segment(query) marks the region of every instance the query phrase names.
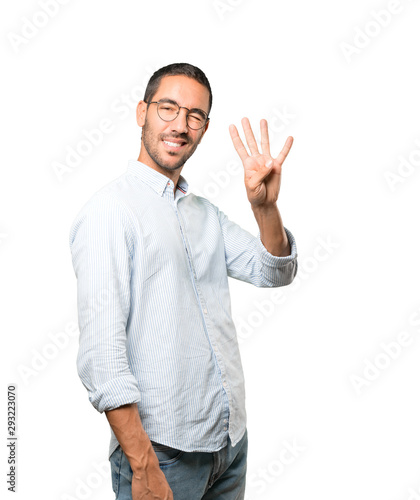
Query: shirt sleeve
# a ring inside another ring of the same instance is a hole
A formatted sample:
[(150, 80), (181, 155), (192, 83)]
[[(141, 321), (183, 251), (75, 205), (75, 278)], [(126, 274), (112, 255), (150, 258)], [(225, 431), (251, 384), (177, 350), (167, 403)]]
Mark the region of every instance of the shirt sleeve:
[(240, 280), (248, 282), (258, 287), (275, 287), (284, 286), (290, 284), (296, 275), (298, 267), (296, 242), (291, 232), (286, 227), (285, 230), (290, 245), (291, 251), (290, 255), (282, 257), (275, 256), (268, 252), (261, 241), (260, 234), (256, 237), (233, 222), (221, 211), (216, 207), (223, 234), (225, 249), (225, 256), (228, 276)]
[(74, 270), (77, 278), (77, 292), (78, 314), (80, 334), (77, 367), (79, 376), (88, 393), (90, 402), (100, 413), (123, 405), (140, 401), (140, 394), (136, 380), (130, 369), (126, 353), (126, 328), (130, 310), (130, 280), (132, 268), (132, 256), (134, 244), (134, 234), (128, 214), (124, 206), (109, 195), (97, 194), (82, 210), (73, 222), (70, 232), (70, 246)]

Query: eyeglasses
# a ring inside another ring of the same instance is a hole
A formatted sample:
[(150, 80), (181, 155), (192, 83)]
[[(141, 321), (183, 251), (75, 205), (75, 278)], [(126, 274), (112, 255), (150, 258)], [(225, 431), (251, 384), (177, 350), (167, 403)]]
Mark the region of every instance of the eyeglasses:
[(167, 99), (163, 99), (159, 101), (154, 101), (146, 102), (148, 105), (153, 104), (157, 104), (157, 114), (162, 120), (167, 122), (175, 120), (179, 114), (181, 108), (187, 109), (187, 114), (186, 118), (188, 127), (194, 130), (199, 130), (203, 128), (206, 124), (209, 119), (208, 115), (200, 109), (189, 109), (185, 107), (180, 106), (174, 101)]

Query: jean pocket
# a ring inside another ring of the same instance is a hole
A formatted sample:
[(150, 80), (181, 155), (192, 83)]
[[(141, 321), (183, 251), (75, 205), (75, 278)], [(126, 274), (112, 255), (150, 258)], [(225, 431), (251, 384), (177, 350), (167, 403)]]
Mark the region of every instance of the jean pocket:
[(121, 464), (122, 454), (122, 450), (119, 445), (116, 450), (112, 454), (109, 459), (111, 468), (111, 474), (112, 488), (117, 498), (118, 496), (119, 485), (120, 477)]
[(177, 462), (182, 456), (185, 452), (184, 451), (151, 441), (152, 446), (155, 453), (158, 459), (160, 466), (165, 466), (173, 464)]

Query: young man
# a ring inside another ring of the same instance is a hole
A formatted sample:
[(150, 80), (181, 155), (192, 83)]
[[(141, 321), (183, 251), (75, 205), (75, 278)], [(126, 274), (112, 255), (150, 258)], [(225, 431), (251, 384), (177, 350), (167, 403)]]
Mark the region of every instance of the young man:
[(293, 236), (283, 225), (276, 203), (280, 187), (281, 168), (294, 140), (289, 136), (281, 153), (275, 159), (270, 156), (267, 121), (261, 120), (262, 154), (258, 149), (248, 119), (242, 121), (250, 156), (242, 143), (235, 126), (229, 127), (232, 141), (243, 163), (247, 195), (259, 227), (257, 238), (228, 219), (226, 215), (206, 199), (187, 192), (189, 187), (181, 173), (186, 161), (194, 152), (208, 129), (212, 95), (209, 83), (203, 72), (192, 65), (181, 63), (160, 68), (150, 79), (144, 98), (137, 106), (137, 121), (142, 130), (140, 154), (137, 161), (131, 159), (126, 173), (97, 192), (79, 213), (71, 228), (70, 243), (78, 286), (80, 341), (78, 357), (78, 372), (93, 405), (100, 413), (105, 412), (111, 428), (110, 456), (113, 487), (118, 500), (173, 499), (178, 500), (243, 499), (245, 488), (247, 441), (244, 381), (235, 328), (232, 320), (228, 284), (228, 276), (262, 287), (275, 287), (290, 284), (297, 272), (297, 253)]

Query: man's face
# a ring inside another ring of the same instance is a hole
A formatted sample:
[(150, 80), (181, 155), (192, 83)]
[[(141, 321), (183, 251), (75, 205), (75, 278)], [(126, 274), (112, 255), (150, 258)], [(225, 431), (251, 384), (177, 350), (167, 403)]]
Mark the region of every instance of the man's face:
[[(173, 121), (167, 122), (161, 119), (157, 113), (157, 104), (151, 104), (147, 109), (147, 104), (141, 101), (137, 109), (137, 120), (142, 129), (142, 146), (139, 157), (140, 161), (170, 177), (172, 173), (181, 168), (194, 152), (208, 127), (208, 121), (204, 129), (194, 130), (188, 127), (186, 119), (187, 109), (181, 108), (179, 114)], [(209, 92), (207, 88), (193, 79), (181, 75), (179, 76), (168, 76), (163, 78), (157, 91), (151, 100), (156, 101), (163, 99), (169, 99), (188, 109), (200, 109), (208, 113), (209, 99)]]

